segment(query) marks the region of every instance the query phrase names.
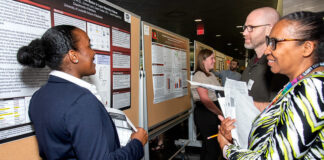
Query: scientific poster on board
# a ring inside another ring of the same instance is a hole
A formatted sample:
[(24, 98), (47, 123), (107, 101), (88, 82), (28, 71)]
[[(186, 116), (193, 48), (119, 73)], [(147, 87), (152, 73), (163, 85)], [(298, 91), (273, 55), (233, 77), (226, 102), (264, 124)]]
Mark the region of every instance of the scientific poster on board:
[(153, 82), (154, 104), (162, 102), (171, 99), (184, 96), (188, 94), (186, 81), (187, 77), (187, 60), (186, 45), (186, 41), (162, 32), (156, 30), (152, 30), (152, 52), (151, 50), (152, 58), (152, 74)]
[[(33, 133), (33, 130), (28, 119), (28, 107), (30, 98), (34, 92), (47, 82), (49, 72), (50, 68), (35, 69), (24, 67), (17, 62), (16, 55), (19, 48), (29, 43), (36, 38), (40, 38), (46, 30), (55, 25), (72, 25), (81, 29), (87, 33), (90, 39), (91, 46), (96, 53), (95, 62), (97, 71), (95, 75), (88, 77), (83, 77), (96, 86), (106, 108), (115, 107), (122, 109), (130, 107), (130, 84), (131, 70), (130, 66), (131, 48), (130, 42), (131, 32), (131, 15), (97, 0), (26, 0), (22, 1), (18, 0), (1, 0), (0, 3), (0, 143), (25, 135)], [(127, 73), (125, 77), (129, 77), (128, 79), (121, 82), (113, 80), (113, 73)], [(120, 104), (120, 99), (125, 100), (123, 104)]]

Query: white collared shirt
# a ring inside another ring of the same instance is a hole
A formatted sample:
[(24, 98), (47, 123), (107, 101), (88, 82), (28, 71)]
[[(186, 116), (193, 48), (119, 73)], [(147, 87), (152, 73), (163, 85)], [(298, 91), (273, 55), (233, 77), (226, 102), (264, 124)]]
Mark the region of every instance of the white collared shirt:
[(54, 70), (50, 72), (50, 75), (52, 75), (66, 80), (78, 85), (78, 86), (88, 89), (91, 93), (95, 95), (100, 102), (101, 102), (101, 98), (97, 91), (96, 86), (89, 83), (83, 80), (73, 76), (67, 73), (61, 71), (55, 70)]

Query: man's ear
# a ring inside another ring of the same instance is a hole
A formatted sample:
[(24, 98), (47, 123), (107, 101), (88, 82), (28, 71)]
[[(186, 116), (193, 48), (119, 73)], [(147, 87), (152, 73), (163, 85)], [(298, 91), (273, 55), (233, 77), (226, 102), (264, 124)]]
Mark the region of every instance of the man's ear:
[(77, 52), (73, 50), (69, 50), (68, 55), (69, 59), (72, 63), (77, 64), (79, 62), (78, 57), (78, 53)]
[(265, 32), (266, 36), (269, 36), (273, 26), (270, 25), (266, 27), (265, 26), (266, 30)]
[(303, 49), (304, 49), (303, 55), (304, 57), (308, 57), (311, 56), (315, 48), (315, 44), (316, 45), (313, 41), (305, 41), (303, 45)]

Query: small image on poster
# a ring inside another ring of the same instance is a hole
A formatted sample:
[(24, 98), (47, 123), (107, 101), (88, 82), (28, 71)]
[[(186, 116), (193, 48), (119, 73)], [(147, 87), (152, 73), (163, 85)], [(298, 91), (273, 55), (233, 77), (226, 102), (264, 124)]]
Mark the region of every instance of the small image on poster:
[(92, 49), (103, 51), (111, 52), (110, 51), (110, 29), (107, 27), (106, 27), (91, 23), (88, 22), (87, 25), (87, 32), (90, 39), (90, 42), (92, 46)]
[(108, 108), (110, 107), (110, 93), (111, 95), (110, 88), (110, 82), (111, 76), (110, 78), (111, 73), (110, 66), (110, 57), (111, 56), (107, 55), (96, 54), (95, 57), (96, 70), (96, 74), (88, 77), (83, 77), (83, 79), (96, 86), (96, 90), (97, 89), (101, 99), (101, 101), (107, 109)]

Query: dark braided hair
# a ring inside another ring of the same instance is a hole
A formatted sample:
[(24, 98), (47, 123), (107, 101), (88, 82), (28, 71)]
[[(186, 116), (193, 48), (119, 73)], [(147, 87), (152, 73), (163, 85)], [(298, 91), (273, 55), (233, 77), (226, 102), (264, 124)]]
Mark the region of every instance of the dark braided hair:
[(55, 70), (61, 70), (61, 66), (64, 55), (68, 53), (70, 49), (76, 50), (77, 37), (72, 34), (73, 30), (77, 29), (76, 27), (68, 25), (58, 25), (60, 26), (55, 26), (47, 30), (40, 39), (36, 39), (32, 41), (29, 45), (21, 47), (18, 51), (17, 55), (17, 59), (20, 64), (28, 66), (35, 68), (42, 68), (46, 66), (46, 65)]
[(300, 12), (295, 12), (287, 15), (281, 18), (282, 20), (286, 20), (295, 21), (298, 23), (297, 30), (295, 34), (299, 37), (298, 38), (317, 42), (314, 52), (315, 54), (315, 63), (322, 62), (324, 61), (324, 12), (318, 12), (298, 11)]

